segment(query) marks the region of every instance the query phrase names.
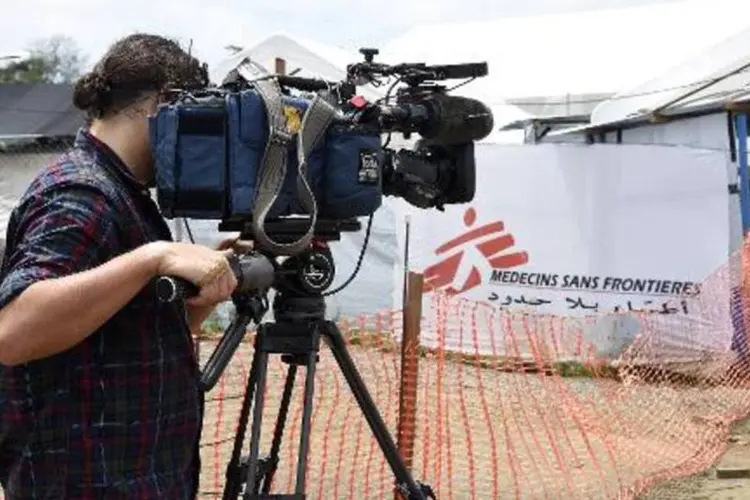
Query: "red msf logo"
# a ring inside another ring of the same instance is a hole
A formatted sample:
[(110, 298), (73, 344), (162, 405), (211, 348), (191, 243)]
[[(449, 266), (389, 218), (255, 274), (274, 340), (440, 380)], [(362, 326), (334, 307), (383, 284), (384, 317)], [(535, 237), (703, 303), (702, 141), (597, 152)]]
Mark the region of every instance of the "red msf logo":
[[(470, 230), (436, 248), (435, 254), (439, 256), (452, 252), (444, 259), (424, 270), (424, 288), (426, 292), (443, 288), (451, 295), (462, 293), (481, 284), (483, 276), (489, 277), (494, 269), (507, 269), (526, 264), (529, 260), (528, 252), (505, 252), (516, 244), (512, 234), (504, 234), (504, 225), (500, 220)], [(471, 228), (476, 220), (476, 211), (469, 207), (464, 214), (463, 220), (466, 227)]]

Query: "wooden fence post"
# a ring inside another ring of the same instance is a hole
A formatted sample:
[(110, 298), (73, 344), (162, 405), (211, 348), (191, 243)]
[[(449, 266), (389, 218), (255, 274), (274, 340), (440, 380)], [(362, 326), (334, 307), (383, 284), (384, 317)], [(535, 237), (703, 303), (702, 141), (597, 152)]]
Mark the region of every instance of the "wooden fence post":
[[(416, 419), (420, 332), (420, 326), (422, 313), (423, 281), (423, 274), (409, 272), (407, 280), (407, 290), (403, 316), (403, 330), (401, 352), (401, 368), (399, 402), (399, 414), (397, 438), (399, 451), (408, 469), (412, 469), (414, 449)], [(402, 496), (396, 491), (395, 500), (401, 500)]]

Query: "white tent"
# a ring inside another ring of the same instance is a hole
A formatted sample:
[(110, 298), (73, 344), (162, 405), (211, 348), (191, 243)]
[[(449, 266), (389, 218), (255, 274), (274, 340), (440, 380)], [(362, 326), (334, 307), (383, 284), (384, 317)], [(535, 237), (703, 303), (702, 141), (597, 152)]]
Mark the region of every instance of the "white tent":
[(287, 62), (288, 72), (297, 71), (299, 76), (314, 77), (319, 77), (327, 79), (340, 79), (344, 77), (346, 65), (356, 61), (357, 55), (341, 48), (285, 33), (277, 33), (266, 38), (239, 53), (243, 56), (248, 56), (267, 67), (273, 68), (274, 58), (284, 58)]
[(712, 46), (697, 56), (670, 66), (667, 70), (661, 72), (654, 78), (624, 90), (596, 107), (591, 116), (591, 124), (603, 124), (646, 117), (655, 114), (668, 114), (675, 111), (683, 114), (689, 110), (695, 110), (721, 102), (741, 99), (750, 94), (750, 73), (748, 73), (750, 66), (750, 20), (746, 29), (734, 34), (728, 33), (724, 40)]
[(415, 27), (383, 48), (382, 60), (387, 62), (420, 61), (436, 64), (488, 60), (490, 74), (465, 86), (466, 91), (492, 102), (534, 96), (558, 96), (616, 92), (636, 85), (675, 61), (684, 59), (746, 27), (750, 4), (740, 0), (688, 0), (644, 6), (529, 17), (506, 18), (481, 22), (425, 25)]
[[(346, 65), (362, 60), (362, 56), (338, 47), (328, 45), (312, 40), (284, 33), (278, 33), (264, 39), (256, 44), (233, 55), (218, 65), (212, 73), (212, 80), (220, 81), (226, 73), (247, 56), (273, 72), (276, 58), (282, 58), (286, 63), (287, 72), (301, 77), (321, 78), (332, 82), (346, 78)], [(484, 141), (506, 143), (523, 143), (523, 136), (515, 131), (500, 131), (501, 128), (511, 122), (531, 118), (529, 114), (517, 107), (504, 102), (494, 100), (491, 106), (494, 118), (494, 132)], [(380, 99), (384, 94), (384, 87), (361, 86), (357, 91), (370, 100)], [(461, 88), (454, 94), (472, 96), (473, 92)], [(411, 144), (408, 140), (399, 144)], [(376, 55), (376, 60), (383, 59)]]
[[(219, 81), (244, 58), (250, 58), (263, 66), (268, 70), (274, 73), (275, 59), (279, 58), (285, 61), (287, 74), (309, 78), (318, 78), (330, 81), (340, 81), (346, 78), (346, 65), (362, 60), (362, 56), (340, 48), (285, 33), (278, 33), (268, 37), (248, 48), (244, 49), (221, 62), (212, 73), (212, 80)], [(368, 86), (357, 88), (363, 96), (372, 100), (379, 99), (383, 95), (379, 90)]]
[[(596, 108), (592, 115), (590, 124), (551, 132), (545, 140), (557, 142), (609, 143), (631, 145), (661, 145), (691, 148), (723, 157), (724, 165), (718, 160), (708, 167), (726, 168), (729, 239), (726, 254), (732, 254), (739, 249), (743, 239), (743, 218), (745, 223), (750, 200), (742, 194), (742, 170), (746, 171), (748, 158), (746, 114), (750, 107), (750, 59), (747, 54), (750, 32), (749, 28), (726, 38), (694, 57), (616, 95)], [(710, 292), (698, 319), (707, 320), (705, 324), (675, 325), (658, 320), (648, 328), (650, 342), (661, 349), (676, 348), (673, 355), (728, 355), (729, 348), (744, 357), (741, 326), (728, 313), (726, 306), (734, 299), (732, 287), (737, 285), (737, 260), (731, 258), (729, 268), (719, 270), (705, 286)], [(675, 331), (690, 331), (691, 339), (685, 344), (673, 345), (680, 340), (674, 335)], [(696, 197), (695, 206), (702, 207), (705, 200)], [(696, 223), (696, 230), (700, 231), (702, 226)]]
[[(749, 28), (711, 47), (695, 57), (639, 85), (635, 85), (598, 106), (594, 113), (590, 124), (555, 131), (548, 134), (546, 142), (604, 142), (626, 144), (655, 144), (693, 147), (721, 151), (726, 155), (727, 176), (730, 184), (737, 182), (738, 168), (741, 154), (732, 108), (747, 110), (750, 102), (750, 73), (746, 69), (750, 63), (746, 51), (750, 38)], [(729, 250), (734, 251), (740, 246), (742, 236), (739, 194), (735, 192), (728, 195), (730, 219), (730, 233)]]
[(527, 113), (518, 107), (507, 103), (497, 103), (490, 106), (493, 116), (493, 132), (486, 138), (481, 141), (485, 143), (500, 144), (524, 144), (524, 130), (503, 130), (508, 124), (533, 118), (529, 113)]

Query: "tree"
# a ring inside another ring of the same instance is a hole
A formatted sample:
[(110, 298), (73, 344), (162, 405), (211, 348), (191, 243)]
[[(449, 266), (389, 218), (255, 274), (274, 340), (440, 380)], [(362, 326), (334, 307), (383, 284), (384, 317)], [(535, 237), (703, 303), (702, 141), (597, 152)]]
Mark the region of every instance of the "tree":
[(50, 37), (34, 41), (28, 50), (30, 56), (23, 60), (13, 61), (4, 68), (0, 69), (0, 83), (33, 83), (37, 82), (54, 83), (71, 83), (82, 74), (86, 59), (72, 38), (62, 35), (57, 35)]

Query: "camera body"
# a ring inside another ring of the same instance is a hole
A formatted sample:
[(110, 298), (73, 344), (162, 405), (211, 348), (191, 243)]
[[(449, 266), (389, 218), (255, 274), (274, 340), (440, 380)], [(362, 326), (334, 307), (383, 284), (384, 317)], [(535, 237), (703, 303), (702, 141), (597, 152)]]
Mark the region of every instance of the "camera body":
[[(270, 138), (268, 114), (257, 89), (246, 89), (238, 92), (213, 92), (203, 96), (183, 96), (171, 103), (161, 106), (150, 122), (151, 143), (156, 165), (156, 183), (159, 206), (166, 217), (228, 220), (252, 217), (266, 147)], [(330, 219), (342, 219), (369, 215), (379, 208), (382, 202), (381, 162), (383, 158), (380, 132), (374, 128), (344, 122), (331, 124), (306, 159), (306, 179), (316, 200), (319, 217)], [(267, 216), (273, 218), (307, 213), (295, 193), (298, 171), (298, 144), (291, 140), (286, 149), (286, 170), (278, 195)], [(311, 101), (300, 97), (282, 96), (283, 114), (287, 128), (293, 135), (297, 133)]]
[[(442, 209), (444, 204), (470, 202), (474, 195), (474, 142), (490, 134), (493, 125), (491, 110), (479, 101), (447, 95), (445, 88), (432, 82), (453, 78), (472, 78), (487, 75), (486, 63), (428, 67), (422, 63), (391, 66), (372, 62), (373, 51), (364, 48), (365, 62), (348, 65), (348, 80), (336, 82), (273, 75), (247, 58), (219, 86), (174, 92), (174, 97), (149, 118), (150, 143), (155, 162), (157, 201), (164, 216), (251, 223), (262, 244), (276, 255), (292, 255), (309, 246), (317, 219), (342, 220), (371, 215), (381, 206), (383, 195), (399, 196), (416, 207)], [(272, 241), (264, 229), (266, 221), (296, 216), (308, 217), (308, 229), (296, 242), (282, 244)], [(380, 83), (379, 78), (396, 76), (408, 86), (398, 90), (395, 104), (387, 104), (388, 94), (382, 102), (370, 103), (355, 94), (356, 85)], [(389, 150), (383, 136), (395, 132), (422, 135), (416, 150)]]

